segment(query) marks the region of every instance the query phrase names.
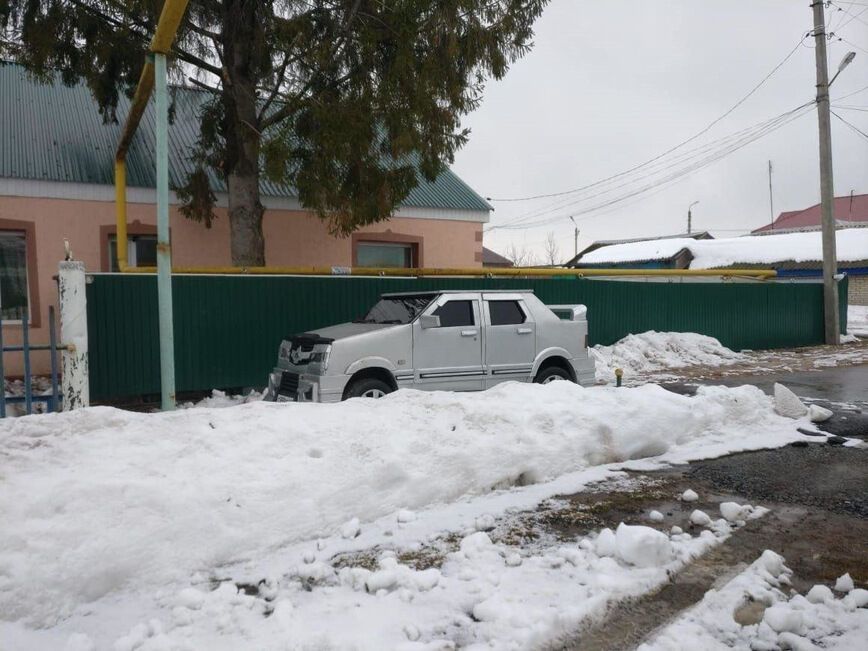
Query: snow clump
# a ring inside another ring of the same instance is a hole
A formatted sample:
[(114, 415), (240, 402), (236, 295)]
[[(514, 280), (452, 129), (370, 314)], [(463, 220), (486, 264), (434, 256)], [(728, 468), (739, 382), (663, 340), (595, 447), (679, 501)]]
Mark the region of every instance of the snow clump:
[(735, 522), (746, 519), (745, 518), (753, 508), (748, 505), (743, 506), (733, 502), (723, 502), (720, 506), (720, 512), (723, 518), (730, 522)]
[(834, 600), (834, 595), (831, 589), (824, 585), (814, 585), (806, 595), (806, 599), (811, 603), (815, 604), (819, 604), (829, 600)]
[(775, 383), (774, 388), (775, 411), (780, 415), (786, 417), (796, 419), (800, 418), (808, 414), (808, 410), (796, 394), (782, 384)]
[(707, 526), (711, 524), (711, 518), (704, 511), (696, 509), (692, 512), (689, 519), (692, 524), (699, 526)]
[(697, 493), (691, 489), (686, 489), (682, 494), (680, 500), (686, 502), (693, 502), (698, 501), (699, 497)]
[(663, 565), (672, 560), (672, 548), (669, 538), (664, 534), (652, 528), (639, 525), (633, 526), (620, 523), (615, 533), (617, 552), (618, 556), (625, 562), (638, 567), (655, 567)]
[(833, 416), (833, 412), (828, 409), (812, 403), (808, 409), (808, 416), (811, 421), (816, 423), (819, 422), (824, 422), (828, 420)]
[(844, 593), (852, 591), (854, 588), (854, 582), (849, 573), (847, 573), (842, 576), (838, 578), (835, 584), (834, 589), (835, 591)]

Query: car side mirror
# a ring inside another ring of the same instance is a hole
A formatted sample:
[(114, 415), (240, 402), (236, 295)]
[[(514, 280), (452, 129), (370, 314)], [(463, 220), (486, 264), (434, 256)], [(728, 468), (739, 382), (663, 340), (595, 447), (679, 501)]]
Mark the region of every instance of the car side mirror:
[(440, 319), (439, 315), (422, 315), (420, 318), (420, 325), (422, 329), (440, 328)]

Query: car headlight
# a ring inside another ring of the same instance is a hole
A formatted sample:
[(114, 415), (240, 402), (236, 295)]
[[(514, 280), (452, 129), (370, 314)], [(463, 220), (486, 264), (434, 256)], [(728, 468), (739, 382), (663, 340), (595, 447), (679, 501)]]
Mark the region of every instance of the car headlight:
[(310, 355), (309, 360), (309, 364), (317, 364), (320, 368), (321, 373), (323, 373), (327, 370), (329, 358), (331, 350), (331, 344), (326, 344), (324, 345), (316, 345)]

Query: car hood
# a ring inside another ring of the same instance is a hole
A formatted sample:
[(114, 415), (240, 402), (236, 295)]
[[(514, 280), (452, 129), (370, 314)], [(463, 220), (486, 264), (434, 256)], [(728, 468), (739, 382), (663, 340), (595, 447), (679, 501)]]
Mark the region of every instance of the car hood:
[(355, 323), (349, 322), (315, 330), (309, 331), (310, 334), (314, 334), (324, 338), (336, 340), (344, 339), (371, 332), (395, 327), (400, 324)]

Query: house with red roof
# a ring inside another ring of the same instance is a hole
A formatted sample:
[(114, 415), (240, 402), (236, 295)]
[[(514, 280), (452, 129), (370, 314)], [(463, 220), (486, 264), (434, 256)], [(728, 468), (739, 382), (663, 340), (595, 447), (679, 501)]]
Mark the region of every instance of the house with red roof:
[[(821, 223), (821, 207), (819, 203), (808, 208), (794, 211), (782, 212), (773, 222), (752, 231), (753, 235), (764, 235), (819, 230)], [(851, 193), (850, 195), (834, 198), (833, 213), (838, 227), (868, 227), (868, 194), (859, 194)]]

